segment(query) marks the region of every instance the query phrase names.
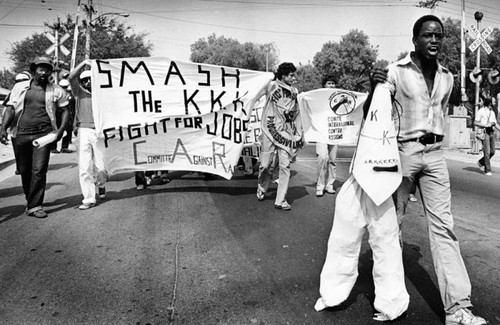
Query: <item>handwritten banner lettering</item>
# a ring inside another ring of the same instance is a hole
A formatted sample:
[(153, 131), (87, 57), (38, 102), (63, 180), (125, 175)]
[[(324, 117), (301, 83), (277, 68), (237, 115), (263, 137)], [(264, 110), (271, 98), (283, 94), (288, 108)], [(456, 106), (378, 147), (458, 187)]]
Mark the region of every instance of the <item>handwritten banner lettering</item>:
[(234, 68), (177, 61), (166, 58), (149, 58), (138, 58), (98, 60), (92, 62), (92, 96), (95, 124), (105, 146), (105, 157), (109, 173), (150, 170), (186, 170), (212, 173), (230, 179), (247, 137), (253, 108), (257, 99), (263, 95), (267, 86), (273, 77), (272, 73), (267, 73)]

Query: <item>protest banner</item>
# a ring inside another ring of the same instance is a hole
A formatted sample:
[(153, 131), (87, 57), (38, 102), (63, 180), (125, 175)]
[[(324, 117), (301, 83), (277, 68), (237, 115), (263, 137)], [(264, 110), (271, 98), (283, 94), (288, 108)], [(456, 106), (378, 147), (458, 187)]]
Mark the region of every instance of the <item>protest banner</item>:
[(278, 147), (284, 150), (293, 157), (295, 157), (299, 149), (303, 147), (304, 142), (300, 114), (297, 98), (297, 90), (289, 85), (278, 80), (273, 82), (269, 88), (262, 116), (261, 131), (272, 142), (274, 146)]
[(391, 197), (401, 183), (402, 177), (401, 162), (399, 154), (396, 132), (394, 122), (392, 119), (392, 103), (390, 91), (385, 84), (378, 84), (375, 89), (369, 109), (359, 137), (359, 141), (353, 158), (352, 169), (352, 173), (356, 181), (376, 205), (378, 206)]
[(105, 148), (105, 159), (109, 173), (151, 170), (180, 170), (206, 172), (218, 175), (230, 180), (241, 153), (250, 121), (251, 108), (264, 93), (274, 74), (228, 67), (186, 62), (159, 57), (140, 58), (97, 60), (92, 62), (92, 98), (95, 124)]
[(363, 93), (334, 88), (323, 88), (302, 93), (298, 95), (299, 105), (301, 110), (302, 124), (307, 142), (320, 142), (335, 145), (348, 145), (352, 146), (356, 145), (363, 116), (362, 108), (368, 94)]
[(262, 96), (257, 100), (251, 113), (247, 133), (245, 139), (243, 148), (241, 154), (242, 157), (249, 157), (259, 159), (260, 147), (260, 136), (262, 132), (261, 125), (262, 115), (265, 103), (266, 96)]

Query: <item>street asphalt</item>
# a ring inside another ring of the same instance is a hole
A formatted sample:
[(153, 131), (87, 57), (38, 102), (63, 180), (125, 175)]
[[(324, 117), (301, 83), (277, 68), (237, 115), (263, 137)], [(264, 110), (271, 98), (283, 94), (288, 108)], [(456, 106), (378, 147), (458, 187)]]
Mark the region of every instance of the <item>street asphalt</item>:
[[(445, 148), (445, 154), (447, 159), (457, 161), (468, 163), (475, 166), (477, 161), (482, 157), (482, 152), (472, 152), (471, 148)], [(8, 167), (14, 164), (14, 155), (11, 142), (9, 141), (8, 145), (4, 145), (0, 144), (0, 182), (5, 178), (2, 175), (2, 171)], [(310, 144), (298, 155), (303, 157), (314, 158), (314, 144)], [(492, 157), (491, 162), (493, 168), (500, 168), (500, 151), (499, 154)], [(341, 153), (337, 159), (349, 159), (348, 155), (353, 150), (347, 150), (343, 157)], [(76, 150), (75, 144), (71, 144), (69, 148)], [(500, 144), (498, 142), (496, 147), (500, 149)]]
[[(81, 199), (76, 153), (52, 155), (46, 201), (48, 218), (39, 220), (25, 216), (19, 177), (14, 176), (13, 147), (0, 145), (0, 257), (0, 324), (71, 324), (268, 325), (370, 325), (380, 323), (372, 319), (374, 294), (371, 252), (365, 235), (359, 261), (359, 279), (346, 306), (318, 313), (313, 308), (318, 292), (319, 276), (325, 255), (335, 201), (335, 195), (315, 196), (315, 146), (311, 143), (302, 150), (293, 168), (288, 198), (293, 207), (291, 211), (273, 209), (274, 186), (263, 202), (255, 198), (256, 176), (245, 178), (240, 170), (231, 181), (218, 178), (207, 181), (198, 173), (169, 172), (170, 183), (153, 185), (139, 192), (133, 186), (133, 173), (115, 174), (107, 185), (107, 196), (96, 207), (85, 211), (77, 210)], [(452, 185), (455, 227), (473, 287), (474, 312), (488, 319), (491, 325), (500, 324), (499, 299), (499, 242), (498, 215), (500, 205), (497, 175), (485, 177), (475, 163), (481, 154), (468, 154), (469, 149), (446, 149)], [(410, 306), (405, 316), (395, 322), (401, 325), (442, 324), (443, 308), (437, 287), (421, 203), (410, 204), (404, 227), (405, 241), (403, 254), (407, 289), (411, 298)], [(338, 154), (338, 185), (346, 179), (353, 147), (341, 147)], [(499, 171), (500, 158), (494, 157), (493, 171)]]

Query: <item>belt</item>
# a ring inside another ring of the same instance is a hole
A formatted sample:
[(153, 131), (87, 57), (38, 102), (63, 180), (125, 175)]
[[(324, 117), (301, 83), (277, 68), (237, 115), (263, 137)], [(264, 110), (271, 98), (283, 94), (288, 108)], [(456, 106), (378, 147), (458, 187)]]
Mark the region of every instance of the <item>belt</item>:
[(432, 144), (434, 144), (442, 141), (444, 136), (442, 135), (437, 135), (433, 133), (427, 133), (422, 136), (417, 138), (408, 139), (400, 141), (398, 142), (418, 142), (425, 145)]

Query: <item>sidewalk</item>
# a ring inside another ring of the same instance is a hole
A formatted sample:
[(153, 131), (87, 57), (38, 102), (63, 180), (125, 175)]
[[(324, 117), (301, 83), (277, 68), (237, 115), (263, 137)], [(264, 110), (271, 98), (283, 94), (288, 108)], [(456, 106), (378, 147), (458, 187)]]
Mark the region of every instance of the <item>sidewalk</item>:
[[(471, 164), (477, 168), (477, 162), (483, 155), (482, 150), (477, 154), (471, 154), (471, 148), (464, 149), (446, 148), (444, 150), (446, 159), (458, 161)], [(492, 168), (500, 168), (500, 148), (497, 143), (496, 150), (496, 154), (490, 160)]]

